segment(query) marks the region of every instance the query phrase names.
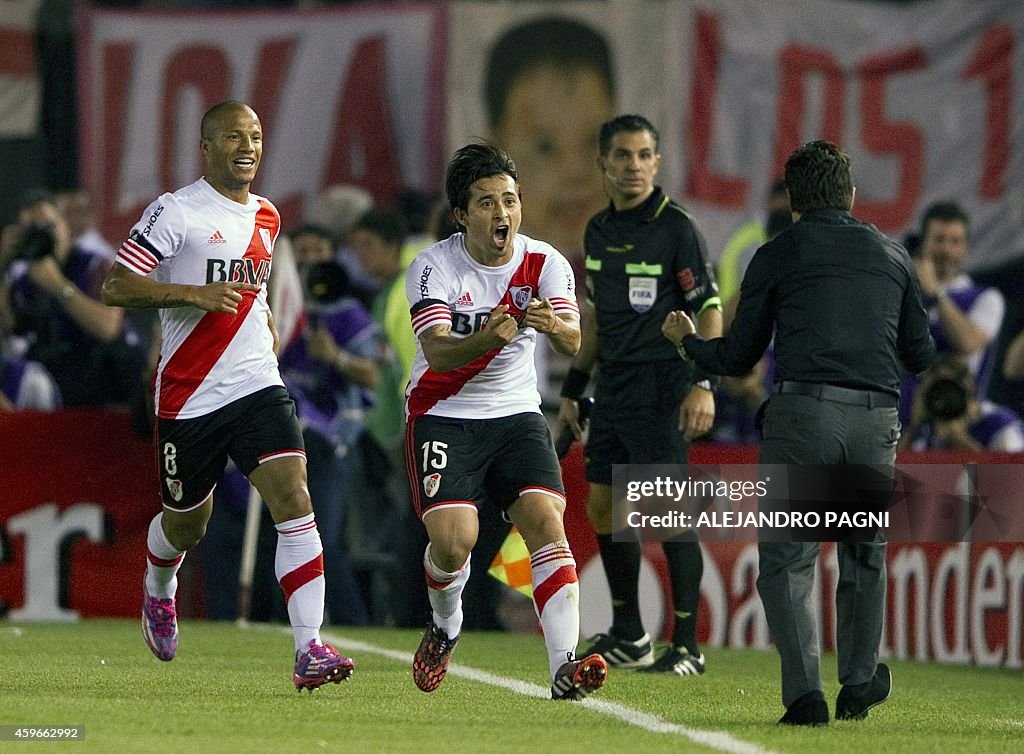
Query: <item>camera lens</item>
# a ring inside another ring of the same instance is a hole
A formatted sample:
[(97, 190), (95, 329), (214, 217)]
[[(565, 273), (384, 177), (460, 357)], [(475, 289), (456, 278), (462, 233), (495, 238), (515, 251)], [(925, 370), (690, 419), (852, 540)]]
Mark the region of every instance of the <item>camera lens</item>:
[(962, 385), (952, 379), (938, 379), (929, 386), (924, 397), (926, 409), (930, 417), (945, 421), (959, 418), (966, 414), (967, 408), (967, 391)]

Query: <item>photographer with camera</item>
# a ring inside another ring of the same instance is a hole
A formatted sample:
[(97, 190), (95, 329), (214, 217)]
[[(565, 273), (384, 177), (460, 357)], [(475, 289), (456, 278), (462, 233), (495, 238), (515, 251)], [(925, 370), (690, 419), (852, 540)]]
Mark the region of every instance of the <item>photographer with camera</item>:
[(960, 357), (948, 356), (938, 361), (926, 374), (915, 397), (910, 422), (900, 440), (901, 449), (924, 450), (937, 449), (950, 450), (1024, 452), (1024, 424), (1016, 414), (1008, 408), (978, 398), (969, 366)]
[(100, 300), (100, 290), (112, 260), (74, 245), (65, 220), (52, 196), (42, 191), (32, 191), (22, 200), (16, 224), (4, 229), (6, 269), (0, 288), (0, 330), (22, 340), (26, 357), (44, 365), (58, 384), (65, 406), (121, 404), (136, 405), (143, 393), (142, 375), (145, 361), (142, 345), (135, 333), (125, 325), (123, 309), (107, 307)]

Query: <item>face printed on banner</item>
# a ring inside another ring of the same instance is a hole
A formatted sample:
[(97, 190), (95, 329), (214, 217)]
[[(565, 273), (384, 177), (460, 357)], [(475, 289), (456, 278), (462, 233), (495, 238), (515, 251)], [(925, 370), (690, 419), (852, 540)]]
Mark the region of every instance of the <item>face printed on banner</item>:
[(516, 163), (522, 188), (525, 221), (524, 230), (527, 234), (550, 243), (569, 256), (580, 253), (586, 221), (607, 204), (599, 176), (594, 175), (592, 169), (601, 124), (614, 114), (612, 97), (605, 79), (592, 69), (583, 67), (556, 69), (550, 66), (540, 66), (524, 74), (510, 89), (502, 118), (496, 125), (492, 137), (506, 148)]

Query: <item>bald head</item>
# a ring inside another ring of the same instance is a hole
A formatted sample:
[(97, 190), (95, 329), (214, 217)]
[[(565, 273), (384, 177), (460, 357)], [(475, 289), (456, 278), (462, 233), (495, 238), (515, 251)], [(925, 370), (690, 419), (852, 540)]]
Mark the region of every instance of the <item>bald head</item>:
[(249, 113), (258, 120), (256, 113), (245, 103), (235, 100), (229, 100), (217, 104), (210, 108), (203, 116), (200, 127), (202, 139), (209, 140), (215, 135), (222, 121), (227, 116), (231, 116), (240, 111)]

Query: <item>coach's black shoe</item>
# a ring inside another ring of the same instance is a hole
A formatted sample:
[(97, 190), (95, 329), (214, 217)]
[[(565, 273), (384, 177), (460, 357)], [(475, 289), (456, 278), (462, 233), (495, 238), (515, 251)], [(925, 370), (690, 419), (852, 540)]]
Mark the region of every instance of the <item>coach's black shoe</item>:
[(806, 693), (788, 707), (786, 712), (778, 722), (780, 725), (823, 726), (829, 724), (829, 712), (822, 691), (817, 690)]
[(890, 669), (884, 663), (879, 663), (872, 679), (868, 683), (853, 685), (844, 685), (837, 696), (835, 714), (836, 720), (861, 720), (867, 717), (868, 711), (872, 708), (886, 701), (892, 693), (892, 677)]

